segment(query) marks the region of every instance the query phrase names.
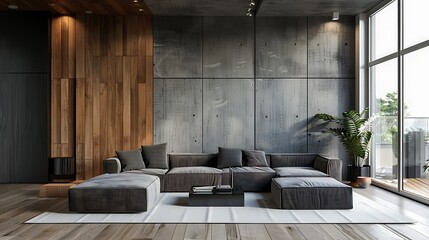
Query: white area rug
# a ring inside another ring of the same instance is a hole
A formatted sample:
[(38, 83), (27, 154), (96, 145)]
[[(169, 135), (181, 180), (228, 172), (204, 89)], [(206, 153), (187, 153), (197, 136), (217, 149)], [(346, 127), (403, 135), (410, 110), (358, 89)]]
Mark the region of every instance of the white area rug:
[(188, 193), (161, 193), (160, 198), (156, 206), (147, 212), (131, 214), (124, 213), (118, 214), (96, 214), (60, 213), (46, 212), (35, 217), (25, 223), (269, 223), (288, 223), (292, 224), (297, 223), (329, 223), (333, 224), (348, 223), (413, 223), (415, 221), (401, 214), (375, 202), (355, 192), (353, 193), (354, 203), (354, 208), (350, 210), (288, 210), (276, 209), (269, 193), (245, 193), (245, 207), (188, 207)]

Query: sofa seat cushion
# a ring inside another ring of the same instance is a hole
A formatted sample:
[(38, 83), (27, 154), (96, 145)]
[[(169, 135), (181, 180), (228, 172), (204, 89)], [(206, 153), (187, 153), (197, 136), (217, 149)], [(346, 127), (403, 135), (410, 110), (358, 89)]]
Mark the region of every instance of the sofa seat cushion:
[(277, 176), (280, 177), (329, 177), (329, 175), (320, 171), (317, 170), (311, 167), (278, 167), (273, 169), (275, 170), (273, 171), (277, 172)]
[(160, 185), (161, 191), (164, 191), (164, 182), (165, 174), (167, 173), (168, 169), (163, 169), (149, 168), (145, 168), (143, 169), (127, 171), (127, 173), (144, 174), (156, 176), (158, 176), (160, 180)]
[(105, 174), (90, 179), (69, 189), (69, 210), (80, 212), (139, 212), (146, 211), (155, 205), (160, 192), (160, 182), (158, 177), (144, 174), (126, 173), (121, 173), (117, 174)]
[(194, 166), (190, 167), (181, 167), (173, 168), (166, 174), (186, 174), (195, 173), (220, 174), (222, 173), (222, 170), (220, 169), (210, 167), (200, 166)]
[(223, 180), (223, 184), (229, 184), (231, 175), (227, 173), (231, 170), (233, 171), (233, 186), (235, 187), (240, 186), (244, 191), (248, 192), (269, 191), (270, 189), (270, 183), (272, 178), (276, 177), (276, 172), (269, 167), (255, 167), (243, 166), (245, 167), (240, 167), (224, 168)]
[(222, 184), (222, 170), (220, 169), (210, 167), (198, 166), (192, 167), (182, 167), (172, 168), (165, 176), (165, 181), (164, 190), (171, 192), (189, 192), (192, 186), (209, 186), (218, 185)]

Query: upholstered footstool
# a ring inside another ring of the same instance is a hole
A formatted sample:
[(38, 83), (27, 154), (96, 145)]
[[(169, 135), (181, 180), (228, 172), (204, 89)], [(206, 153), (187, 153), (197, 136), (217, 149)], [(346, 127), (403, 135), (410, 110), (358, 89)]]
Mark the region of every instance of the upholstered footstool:
[(148, 210), (155, 204), (160, 192), (160, 181), (157, 176), (132, 173), (121, 173), (117, 174), (105, 174), (87, 180), (83, 183), (69, 189), (69, 210), (80, 212), (143, 212)]
[(279, 208), (286, 209), (352, 209), (353, 205), (352, 188), (330, 177), (289, 177), (287, 178), (273, 178), (271, 184), (271, 193), (274, 201)]

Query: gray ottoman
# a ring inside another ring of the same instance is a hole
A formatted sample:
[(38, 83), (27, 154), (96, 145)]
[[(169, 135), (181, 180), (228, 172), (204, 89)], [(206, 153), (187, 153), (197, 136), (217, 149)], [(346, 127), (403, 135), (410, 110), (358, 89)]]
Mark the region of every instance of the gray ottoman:
[(271, 184), (271, 193), (274, 201), (281, 209), (352, 209), (353, 205), (352, 188), (330, 177), (290, 177), (286, 178), (273, 178)]
[(160, 181), (158, 177), (150, 175), (130, 173), (120, 173), (118, 174), (105, 174), (89, 179), (84, 182), (69, 189), (69, 210), (80, 212), (141, 212), (146, 211), (154, 205), (160, 193)]

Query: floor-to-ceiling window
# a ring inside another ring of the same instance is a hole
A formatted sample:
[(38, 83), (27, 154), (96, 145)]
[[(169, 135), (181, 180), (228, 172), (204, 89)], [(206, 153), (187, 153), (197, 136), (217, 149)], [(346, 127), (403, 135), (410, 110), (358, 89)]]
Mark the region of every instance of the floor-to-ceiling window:
[(369, 62), (370, 84), (370, 100), (371, 112), (381, 114), (374, 126), (373, 150), (372, 157), (372, 173), (375, 181), (391, 188), (396, 188), (399, 192), (429, 199), (429, 173), (425, 166), (429, 165), (429, 105), (427, 100), (429, 92), (429, 29), (428, 0), (394, 0), (375, 10), (369, 17), (370, 29), (370, 57)]

